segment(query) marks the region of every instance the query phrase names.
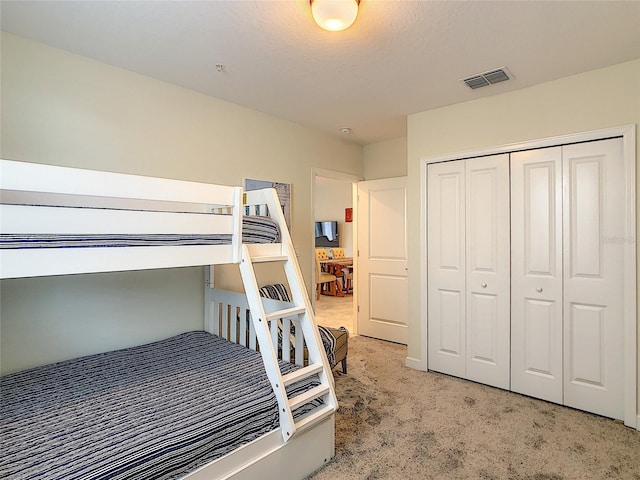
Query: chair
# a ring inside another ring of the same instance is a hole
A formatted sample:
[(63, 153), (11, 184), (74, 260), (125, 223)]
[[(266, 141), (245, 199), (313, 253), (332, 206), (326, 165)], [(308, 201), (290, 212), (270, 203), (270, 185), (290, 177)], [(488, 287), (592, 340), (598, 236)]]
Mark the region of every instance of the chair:
[(315, 250), (316, 258), (316, 299), (319, 299), (320, 294), (324, 287), (322, 286), (329, 285), (329, 289), (332, 282), (334, 286), (333, 291), (334, 293), (338, 287), (337, 282), (337, 278), (335, 275), (322, 271), (322, 266), (321, 262), (330, 260), (326, 250), (323, 248), (319, 248)]
[[(347, 374), (347, 364), (348, 342), (349, 334), (346, 327), (334, 328), (318, 326), (318, 328), (329, 363), (332, 369), (340, 362), (343, 373)], [(284, 284), (275, 284), (273, 285), (266, 285), (260, 288), (259, 292), (262, 297), (268, 298), (285, 302), (291, 302), (290, 297)], [(304, 359), (306, 365), (308, 362), (308, 352), (305, 346), (304, 351)]]
[(343, 279), (346, 293), (352, 292), (353, 288), (353, 268), (351, 267), (350, 266), (348, 271), (343, 270), (344, 274)]
[[(346, 292), (352, 291), (353, 287), (353, 272), (350, 268), (349, 271), (343, 271), (343, 284)], [(336, 248), (331, 248), (332, 257), (337, 260), (346, 258), (344, 248), (338, 247), (334, 247)]]

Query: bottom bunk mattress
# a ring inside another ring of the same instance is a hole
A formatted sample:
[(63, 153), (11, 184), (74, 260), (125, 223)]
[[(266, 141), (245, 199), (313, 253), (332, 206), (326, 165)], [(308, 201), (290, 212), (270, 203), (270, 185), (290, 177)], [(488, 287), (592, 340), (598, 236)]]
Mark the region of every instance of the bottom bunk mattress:
[[(260, 354), (205, 332), (189, 332), (165, 340), (141, 346), (56, 363), (5, 376), (1, 380), (1, 434), (0, 479), (172, 479), (177, 478), (257, 438), (279, 426), (277, 403), (267, 378)], [(292, 385), (292, 393), (306, 389), (318, 383), (311, 380)], [(282, 362), (281, 370), (285, 373), (299, 367)], [(312, 407), (307, 404), (293, 413), (296, 418)]]

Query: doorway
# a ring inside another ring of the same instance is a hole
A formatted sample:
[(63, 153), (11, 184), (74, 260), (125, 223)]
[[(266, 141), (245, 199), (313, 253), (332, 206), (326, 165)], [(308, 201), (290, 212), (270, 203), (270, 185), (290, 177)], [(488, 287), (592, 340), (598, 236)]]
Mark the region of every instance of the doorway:
[[(357, 334), (355, 309), (357, 293), (357, 286), (351, 278), (347, 280), (348, 269), (337, 272), (338, 288), (323, 290), (316, 300), (316, 259), (315, 248), (324, 248), (330, 257), (333, 252), (332, 248), (342, 248), (348, 264), (352, 258), (352, 269), (357, 268), (357, 232), (356, 223), (357, 213), (355, 208), (354, 193), (359, 179), (355, 176), (328, 170), (314, 169), (312, 173), (312, 219), (319, 224), (331, 224), (338, 230), (335, 238), (316, 238), (316, 229), (321, 237), (323, 232), (311, 225), (314, 230), (312, 249), (313, 269), (313, 282), (314, 291), (311, 297), (314, 304), (316, 322), (320, 325), (336, 328), (343, 326), (353, 335)], [(324, 262), (320, 268), (327, 267)]]

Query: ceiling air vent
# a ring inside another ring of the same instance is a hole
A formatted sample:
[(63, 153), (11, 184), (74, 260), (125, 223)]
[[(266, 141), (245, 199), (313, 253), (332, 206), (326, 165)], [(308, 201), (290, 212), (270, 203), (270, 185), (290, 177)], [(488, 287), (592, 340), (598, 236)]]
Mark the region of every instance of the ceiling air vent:
[(504, 67), (479, 74), (463, 79), (464, 83), (471, 89), (475, 89), (502, 82), (508, 80), (513, 77), (505, 67)]

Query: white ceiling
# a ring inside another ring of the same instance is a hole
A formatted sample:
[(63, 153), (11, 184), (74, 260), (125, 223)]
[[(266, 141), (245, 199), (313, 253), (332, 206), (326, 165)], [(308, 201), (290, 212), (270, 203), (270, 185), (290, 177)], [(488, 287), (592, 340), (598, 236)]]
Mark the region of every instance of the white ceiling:
[[(344, 139), (365, 144), (406, 135), (406, 115), (521, 88), (640, 57), (640, 1), (421, 1), (363, 0), (355, 25), (343, 32), (325, 32), (312, 22), (308, 0), (254, 1), (59, 1), (1, 0), (1, 13), (3, 30), (106, 63), (178, 85), (339, 136), (339, 127), (351, 127), (352, 133)], [(506, 65), (515, 79), (471, 92), (459, 79)], [(217, 71), (216, 64), (225, 65), (222, 73)]]

